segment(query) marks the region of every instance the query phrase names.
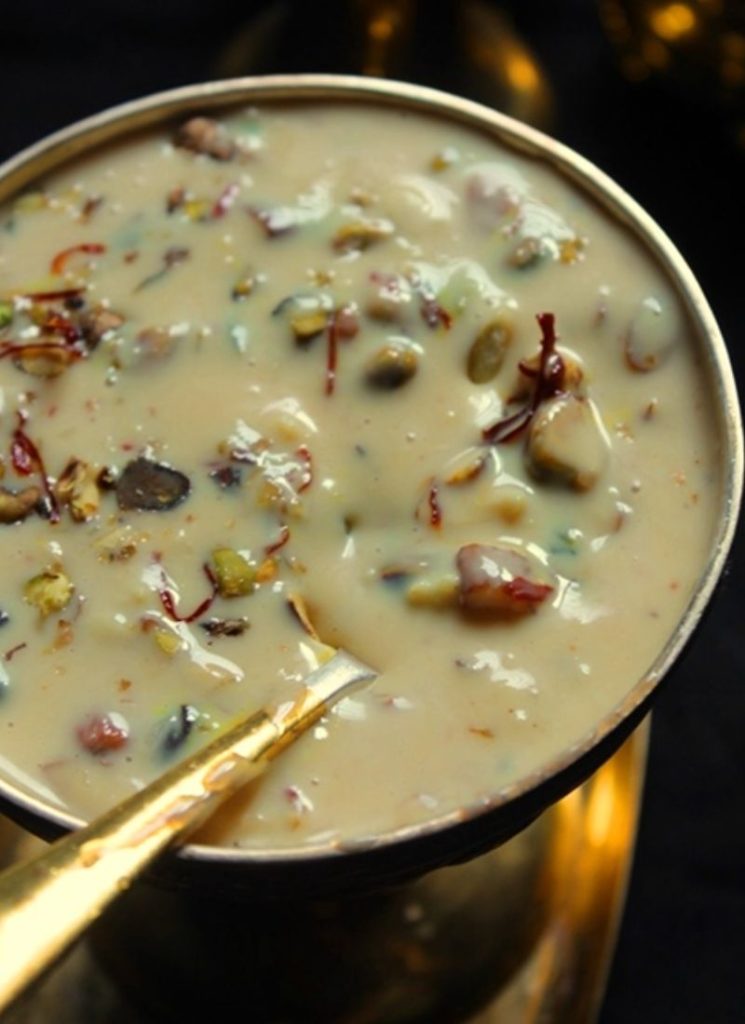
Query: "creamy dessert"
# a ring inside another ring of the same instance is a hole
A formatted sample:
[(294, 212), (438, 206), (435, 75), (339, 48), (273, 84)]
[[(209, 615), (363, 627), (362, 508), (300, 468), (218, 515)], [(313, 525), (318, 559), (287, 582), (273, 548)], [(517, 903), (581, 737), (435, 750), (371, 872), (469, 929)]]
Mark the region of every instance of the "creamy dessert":
[(207, 828), (208, 840), (247, 847), (288, 847), (381, 834), (462, 807), (477, 807), (583, 740), (643, 676), (674, 629), (707, 562), (723, 484), (712, 395), (684, 313), (670, 283), (636, 240), (554, 170), (468, 128), (412, 112), (337, 104), (267, 105), (220, 118), (194, 117), (168, 131), (129, 139), (68, 166), (5, 206), (0, 222), (0, 773), (14, 785), (85, 817), (140, 787), (246, 709), (289, 698), (307, 674), (341, 645), (381, 672), (374, 686), (341, 703)]

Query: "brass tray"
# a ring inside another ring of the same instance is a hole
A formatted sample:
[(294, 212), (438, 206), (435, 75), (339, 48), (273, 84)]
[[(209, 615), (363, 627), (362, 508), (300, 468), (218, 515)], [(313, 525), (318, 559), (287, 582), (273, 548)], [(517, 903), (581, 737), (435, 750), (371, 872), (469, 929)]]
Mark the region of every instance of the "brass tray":
[[(388, 895), (385, 916), (378, 912), (367, 936), (356, 924), (353, 939), (361, 960), (370, 960), (366, 940), (384, 948), (385, 982), (367, 975), (357, 989), (358, 1005), (346, 1007), (337, 1022), (387, 1024), (394, 1020), (429, 1023), (435, 1020), (479, 1024), (592, 1024), (599, 1012), (625, 898), (635, 840), (646, 762), (649, 728), (648, 719), (588, 781), (549, 809), (532, 825), (498, 849), (465, 865), (441, 869)], [(150, 1024), (164, 1019), (155, 989), (173, 988), (165, 978), (143, 978), (132, 955), (133, 937), (126, 928), (149, 930), (141, 917), (118, 919), (115, 906), (101, 925), (2, 1020), (8, 1024)], [(447, 923), (448, 949), (460, 948), (471, 973), (475, 958), (491, 977), (475, 979), (468, 974), (466, 987), (482, 1005), (476, 1012), (465, 1011), (441, 976), (444, 962), (455, 975), (464, 964), (450, 963), (438, 946), (437, 925)], [(42, 843), (0, 817), (0, 868), (25, 858)], [(179, 1019), (198, 985), (189, 984), (184, 1006), (176, 1006), (165, 1019)], [(453, 914), (470, 893), (475, 895), (478, 909)], [(139, 1006), (130, 1006), (121, 989), (139, 992)], [(256, 1024), (276, 1024), (271, 1015), (251, 1015)], [(438, 990), (438, 1003), (428, 1003), (422, 989)], [(308, 1007), (308, 1020), (330, 1020)], [(404, 921), (405, 941), (391, 923)], [(102, 965), (102, 960), (119, 975), (118, 983)], [(454, 920), (462, 932), (453, 939)], [(324, 920), (332, 912), (324, 904)]]

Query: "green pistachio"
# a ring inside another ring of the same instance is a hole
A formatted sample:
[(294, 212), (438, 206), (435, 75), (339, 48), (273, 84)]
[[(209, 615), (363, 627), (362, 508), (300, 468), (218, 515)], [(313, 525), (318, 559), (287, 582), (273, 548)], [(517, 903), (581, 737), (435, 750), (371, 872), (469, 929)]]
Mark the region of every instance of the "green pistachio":
[(219, 548), (211, 552), (218, 592), (222, 597), (231, 598), (249, 595), (256, 587), (256, 570), (241, 554), (231, 548)]

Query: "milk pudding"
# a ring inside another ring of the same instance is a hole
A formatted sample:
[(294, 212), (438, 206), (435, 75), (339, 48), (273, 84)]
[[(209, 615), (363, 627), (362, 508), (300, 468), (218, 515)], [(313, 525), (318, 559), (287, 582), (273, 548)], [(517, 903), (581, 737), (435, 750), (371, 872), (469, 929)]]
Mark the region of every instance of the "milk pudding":
[(290, 698), (306, 675), (342, 646), (378, 669), (377, 682), (338, 705), (205, 829), (209, 842), (277, 849), (364, 838), (484, 803), (584, 739), (646, 672), (680, 619), (709, 558), (723, 485), (716, 415), (704, 362), (674, 287), (637, 239), (553, 168), (445, 118), (363, 104), (303, 102), (193, 118), (95, 150), (18, 195), (0, 214), (0, 773), (18, 787), (78, 816), (90, 817), (143, 785), (248, 709)]

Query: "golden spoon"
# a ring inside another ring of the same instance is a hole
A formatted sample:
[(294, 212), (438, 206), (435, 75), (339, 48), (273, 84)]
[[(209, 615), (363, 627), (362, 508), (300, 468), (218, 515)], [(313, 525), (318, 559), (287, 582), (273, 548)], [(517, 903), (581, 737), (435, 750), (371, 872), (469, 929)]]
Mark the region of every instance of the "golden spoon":
[(228, 796), (261, 773), (269, 762), (350, 690), (376, 677), (376, 672), (341, 650), (324, 665), (308, 676), (299, 695), (292, 701), (252, 713), (202, 749), (87, 826), (60, 839), (39, 856), (0, 875), (0, 1012), (8, 1006), (26, 987), (55, 962), (68, 947), (137, 876), (158, 855), (204, 821)]

